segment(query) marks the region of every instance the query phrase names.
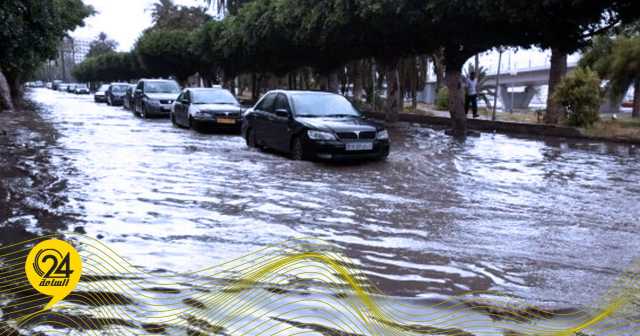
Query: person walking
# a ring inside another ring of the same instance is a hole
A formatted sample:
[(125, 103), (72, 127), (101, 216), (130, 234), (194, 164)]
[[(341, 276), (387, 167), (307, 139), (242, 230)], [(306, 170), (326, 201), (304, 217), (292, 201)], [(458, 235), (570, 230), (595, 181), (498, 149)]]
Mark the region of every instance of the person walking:
[(465, 104), (465, 111), (468, 115), (470, 107), (472, 110), (474, 119), (479, 117), (478, 113), (478, 109), (477, 100), (478, 96), (477, 87), (478, 83), (475, 72), (471, 72), (466, 80), (466, 84), (467, 92)]

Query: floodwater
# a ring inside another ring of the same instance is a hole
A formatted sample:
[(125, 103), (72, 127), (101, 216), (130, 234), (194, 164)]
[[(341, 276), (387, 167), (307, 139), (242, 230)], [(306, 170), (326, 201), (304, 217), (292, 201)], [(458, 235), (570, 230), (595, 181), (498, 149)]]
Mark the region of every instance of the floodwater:
[(187, 272), (213, 266), (270, 245), (302, 236), (324, 239), (353, 262), (385, 296), (385, 300), (421, 300), (445, 298), (473, 291), (498, 291), (517, 297), (530, 304), (543, 307), (584, 309), (602, 304), (601, 298), (640, 253), (640, 150), (630, 146), (555, 139), (540, 140), (488, 134), (461, 142), (445, 136), (443, 131), (403, 123), (391, 127), (393, 147), (389, 160), (355, 165), (295, 162), (277, 154), (248, 149), (241, 137), (231, 134), (203, 134), (173, 127), (166, 119), (143, 120), (120, 108), (95, 104), (90, 96), (77, 96), (45, 90), (33, 90), (29, 96), (44, 107), (39, 115), (60, 134), (48, 150), (50, 171), (65, 180), (61, 193), (67, 201), (56, 211), (70, 215), (66, 231), (78, 230), (101, 240), (129, 262), (149, 272)]

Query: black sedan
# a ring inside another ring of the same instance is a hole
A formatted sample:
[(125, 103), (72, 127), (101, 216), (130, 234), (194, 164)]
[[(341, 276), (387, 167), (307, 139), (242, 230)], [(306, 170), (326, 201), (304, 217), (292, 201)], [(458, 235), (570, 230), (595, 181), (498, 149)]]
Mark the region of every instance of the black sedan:
[(365, 119), (345, 97), (333, 93), (302, 91), (270, 91), (256, 105), (245, 114), (242, 130), (243, 135), (249, 147), (264, 147), (290, 154), (294, 160), (313, 159), (327, 160), (356, 159), (373, 159), (384, 160), (389, 154), (390, 144), (388, 132), (381, 124)]
[(170, 117), (174, 125), (179, 126), (197, 129), (201, 126), (209, 126), (219, 130), (225, 130), (238, 132), (242, 124), (242, 114), (243, 110), (240, 104), (232, 94), (228, 90), (220, 88), (190, 88), (183, 90), (173, 105)]
[(124, 97), (126, 93), (126, 91), (129, 87), (129, 83), (111, 83), (111, 84), (105, 94), (106, 96), (106, 101), (108, 105), (113, 106), (118, 106), (123, 105), (124, 101)]

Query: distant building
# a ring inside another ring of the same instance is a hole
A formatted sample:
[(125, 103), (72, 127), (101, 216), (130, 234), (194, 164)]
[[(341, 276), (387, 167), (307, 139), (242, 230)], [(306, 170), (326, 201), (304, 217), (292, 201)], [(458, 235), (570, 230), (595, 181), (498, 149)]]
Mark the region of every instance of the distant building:
[(76, 64), (78, 64), (82, 62), (86, 59), (86, 57), (90, 50), (90, 47), (91, 41), (89, 40), (74, 38), (76, 39), (72, 39), (73, 51), (73, 57)]

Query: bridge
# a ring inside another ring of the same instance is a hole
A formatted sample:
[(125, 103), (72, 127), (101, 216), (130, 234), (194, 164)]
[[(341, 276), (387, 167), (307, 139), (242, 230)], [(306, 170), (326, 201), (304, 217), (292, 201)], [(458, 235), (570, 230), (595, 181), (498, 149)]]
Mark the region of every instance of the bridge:
[[(532, 100), (538, 92), (538, 87), (548, 85), (550, 68), (547, 66), (542, 66), (508, 71), (499, 75), (499, 88), (498, 92), (500, 101), (504, 110), (511, 111), (514, 109), (528, 109)], [(419, 96), (420, 100), (427, 103), (434, 103), (437, 96), (435, 81), (429, 81), (423, 91)], [(601, 113), (618, 113), (622, 101), (614, 102), (610, 101), (606, 101), (601, 108)], [(487, 85), (494, 87), (498, 78), (497, 73), (487, 74)], [(568, 71), (572, 71), (577, 67), (576, 63), (568, 64)]]

